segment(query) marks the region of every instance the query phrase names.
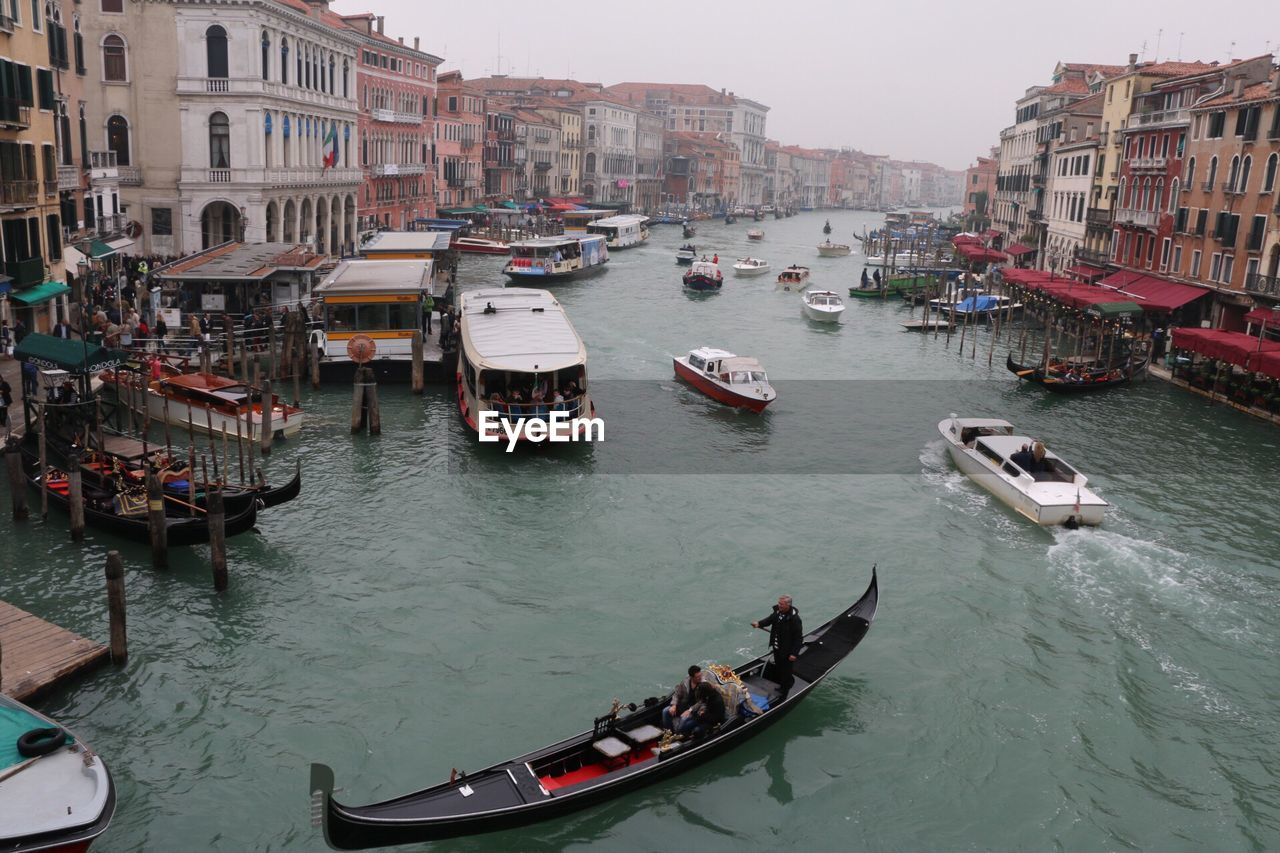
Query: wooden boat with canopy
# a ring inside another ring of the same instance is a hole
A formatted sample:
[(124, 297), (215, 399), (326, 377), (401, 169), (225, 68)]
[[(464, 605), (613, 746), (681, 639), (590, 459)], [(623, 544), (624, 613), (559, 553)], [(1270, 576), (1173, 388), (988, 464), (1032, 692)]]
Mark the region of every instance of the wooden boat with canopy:
[(379, 846), (426, 842), (524, 826), (577, 811), (675, 775), (739, 745), (768, 728), (797, 706), (861, 642), (871, 625), (878, 605), (878, 586), (874, 567), (870, 584), (859, 600), (834, 618), (806, 634), (793, 668), (795, 683), (784, 699), (773, 679), (769, 654), (734, 668), (715, 666), (703, 668), (726, 701), (726, 721), (700, 737), (677, 739), (661, 732), (661, 711), (671, 697), (651, 697), (638, 706), (615, 701), (612, 711), (594, 720), (591, 729), (544, 748), (416, 792), (366, 806), (345, 805), (333, 799), (335, 776), (326, 764), (311, 765), (312, 814), (319, 819), (327, 842), (336, 849), (362, 849)]

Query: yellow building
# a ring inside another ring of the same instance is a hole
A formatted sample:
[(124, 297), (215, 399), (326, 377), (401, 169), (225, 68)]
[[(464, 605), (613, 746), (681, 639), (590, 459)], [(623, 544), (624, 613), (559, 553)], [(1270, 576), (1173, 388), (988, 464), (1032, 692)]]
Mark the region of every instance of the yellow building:
[(50, 67), (50, 58), (63, 55), (66, 40), (58, 41), (58, 28), (53, 20), (31, 20), (32, 4), (20, 3), (10, 7), (19, 17), (4, 16), (0, 24), (0, 257), (2, 261), (0, 316), (12, 326), (20, 320), (28, 331), (47, 331), (53, 323), (52, 310), (54, 298), (66, 292), (62, 263), (62, 241), (55, 120), (58, 104), (55, 69)]
[(559, 122), (561, 131), (560, 168), (560, 185), (553, 188), (552, 196), (570, 197), (579, 195), (580, 158), (582, 139), (582, 116), (580, 111), (554, 102), (541, 101), (534, 108), (538, 113), (548, 119)]

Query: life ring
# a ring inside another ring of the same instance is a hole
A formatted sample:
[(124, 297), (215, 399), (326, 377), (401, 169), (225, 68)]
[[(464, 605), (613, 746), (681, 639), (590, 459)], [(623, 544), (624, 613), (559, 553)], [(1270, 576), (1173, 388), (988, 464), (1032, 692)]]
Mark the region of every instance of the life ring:
[[(132, 219), (127, 225), (125, 229), (125, 234), (130, 238), (136, 240), (142, 233), (142, 227), (140, 223)], [(140, 270), (145, 274), (146, 270)]]
[(65, 730), (59, 727), (33, 729), (20, 736), (17, 742), (17, 748), (20, 755), (26, 758), (33, 758), (50, 754), (62, 747), (66, 740), (67, 734)]

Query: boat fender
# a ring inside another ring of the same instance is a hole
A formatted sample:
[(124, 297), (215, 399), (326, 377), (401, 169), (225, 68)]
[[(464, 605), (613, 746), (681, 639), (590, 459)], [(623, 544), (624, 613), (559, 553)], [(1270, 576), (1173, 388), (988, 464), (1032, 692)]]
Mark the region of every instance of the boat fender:
[(660, 703), (662, 701), (657, 697), (651, 697), (644, 698), (643, 702), (643, 706), (647, 708), (651, 707)]
[(20, 736), (17, 742), (17, 748), (20, 755), (26, 758), (33, 758), (50, 754), (62, 747), (66, 740), (67, 734), (65, 730), (59, 727), (33, 729)]

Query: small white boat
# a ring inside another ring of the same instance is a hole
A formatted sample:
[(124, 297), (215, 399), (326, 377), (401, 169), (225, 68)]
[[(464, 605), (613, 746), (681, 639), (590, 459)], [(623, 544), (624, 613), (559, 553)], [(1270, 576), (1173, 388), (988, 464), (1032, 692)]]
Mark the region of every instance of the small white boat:
[(828, 240), (821, 244), (818, 244), (817, 249), (820, 257), (841, 257), (850, 255), (852, 250), (850, 246), (845, 244), (836, 244)]
[(733, 266), (736, 274), (746, 276), (760, 275), (768, 272), (770, 268), (769, 263), (765, 260), (749, 257), (738, 259)]
[(839, 322), (845, 308), (843, 301), (837, 293), (829, 290), (812, 290), (804, 292), (802, 296), (802, 312), (805, 317), (811, 320), (821, 322)]
[(810, 271), (808, 267), (791, 265), (780, 273), (777, 279), (777, 288), (785, 292), (802, 292), (806, 287), (810, 277)]
[(1020, 514), (1041, 525), (1065, 525), (1069, 527), (1101, 524), (1108, 503), (1087, 488), (1087, 478), (1031, 437), (1014, 434), (1014, 426), (1005, 420), (957, 417), (953, 414), (939, 423), (938, 428), (946, 442), (952, 459), (961, 471)]
[(452, 241), (450, 248), (456, 251), (468, 253), (506, 255), (510, 253), (510, 247), (508, 243), (480, 238), (460, 237)]
[(908, 253), (898, 253), (887, 256), (882, 254), (867, 256), (863, 265), (870, 267), (909, 267), (919, 264), (928, 257), (920, 254), (907, 252)]
[(4, 736), (5, 748), (0, 754), (0, 849), (6, 851), (84, 851), (107, 829), (116, 808), (115, 784), (101, 757), (73, 733), (21, 703), (0, 694), (0, 736)]
[(778, 396), (769, 383), (764, 369), (755, 358), (740, 357), (728, 351), (706, 347), (692, 350), (687, 356), (673, 358), (675, 373), (702, 393), (725, 404), (759, 413)]
[(691, 244), (684, 244), (676, 253), (676, 262), (680, 265), (691, 265), (697, 258), (697, 249)]
[(762, 241), (765, 235), (764, 231), (760, 229), (749, 229), (746, 233), (747, 239), (754, 241)]

